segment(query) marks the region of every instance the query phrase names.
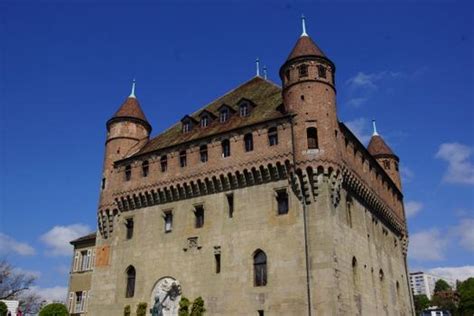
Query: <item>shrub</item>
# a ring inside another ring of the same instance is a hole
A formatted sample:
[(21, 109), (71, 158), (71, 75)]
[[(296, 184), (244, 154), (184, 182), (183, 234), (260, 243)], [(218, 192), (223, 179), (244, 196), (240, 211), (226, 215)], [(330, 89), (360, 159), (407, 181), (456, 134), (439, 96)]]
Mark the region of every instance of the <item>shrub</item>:
[(8, 311), (7, 305), (2, 301), (0, 301), (0, 316), (6, 316)]
[(143, 302), (142, 302), (137, 305), (136, 314), (138, 316), (146, 316), (147, 310), (147, 303)]
[(39, 316), (68, 316), (68, 311), (65, 305), (60, 303), (54, 303), (46, 305), (42, 308), (39, 314)]
[(201, 297), (197, 297), (193, 302), (190, 315), (193, 316), (199, 316), (203, 315), (206, 310), (205, 311), (204, 305), (204, 301)]
[(130, 305), (126, 305), (124, 308), (124, 316), (130, 316), (131, 314), (131, 309)]
[(187, 298), (183, 296), (180, 301), (179, 304), (179, 316), (189, 316), (189, 307), (191, 303), (190, 302)]

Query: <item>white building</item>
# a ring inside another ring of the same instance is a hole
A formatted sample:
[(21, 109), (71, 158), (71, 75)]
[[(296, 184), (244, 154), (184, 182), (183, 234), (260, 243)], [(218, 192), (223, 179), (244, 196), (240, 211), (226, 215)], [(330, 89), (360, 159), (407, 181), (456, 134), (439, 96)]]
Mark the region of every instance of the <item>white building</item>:
[(15, 300), (0, 300), (3, 302), (7, 305), (8, 311), (8, 313), (9, 311), (11, 316), (16, 316), (17, 314), (18, 307), (19, 305), (19, 301)]
[(414, 272), (410, 274), (410, 284), (413, 294), (413, 295), (417, 295), (424, 294), (431, 300), (434, 293), (435, 283), (440, 279), (444, 279), (442, 280), (446, 281), (454, 290), (456, 285), (455, 281), (442, 277), (429, 274), (422, 272)]

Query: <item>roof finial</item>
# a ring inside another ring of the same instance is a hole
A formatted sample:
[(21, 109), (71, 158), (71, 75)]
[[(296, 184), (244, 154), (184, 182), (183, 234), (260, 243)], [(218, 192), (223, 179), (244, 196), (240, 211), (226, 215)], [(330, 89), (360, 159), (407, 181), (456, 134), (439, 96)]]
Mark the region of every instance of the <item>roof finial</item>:
[(136, 81), (134, 77), (132, 84), (131, 95), (130, 93), (129, 98), (136, 98), (135, 93), (135, 91)]
[(373, 128), (373, 135), (371, 136), (379, 136), (378, 131), (377, 133), (376, 122), (375, 120), (372, 120)]
[(301, 16), (302, 24), (302, 32), (301, 37), (305, 36), (309, 36), (308, 35), (306, 31), (306, 25), (305, 21), (306, 19), (304, 15)]
[(258, 57), (257, 56), (256, 63), (256, 76), (258, 76), (259, 78), (260, 74), (260, 61)]
[(267, 68), (265, 64), (263, 67), (263, 71), (264, 79), (267, 80)]

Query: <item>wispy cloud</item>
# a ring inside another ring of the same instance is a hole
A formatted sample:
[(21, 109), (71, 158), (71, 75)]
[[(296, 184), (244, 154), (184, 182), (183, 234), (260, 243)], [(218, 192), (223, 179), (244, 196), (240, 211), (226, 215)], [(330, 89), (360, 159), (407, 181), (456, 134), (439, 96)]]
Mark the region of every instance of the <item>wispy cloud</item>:
[(402, 183), (408, 183), (412, 181), (415, 175), (413, 171), (408, 167), (404, 165), (403, 164), (400, 168), (400, 174), (402, 179)]
[(436, 228), (434, 228), (427, 230), (418, 232), (410, 236), (409, 251), (409, 258), (419, 261), (434, 261), (441, 260), (445, 258), (445, 252), (447, 248), (448, 244), (448, 237), (443, 234)]
[(472, 149), (465, 145), (458, 143), (444, 143), (440, 145), (440, 146), (438, 151), (435, 156), (436, 158), (444, 160), (448, 163), (448, 168), (443, 177), (443, 181), (450, 183), (469, 184), (474, 184), (474, 165), (471, 160)]
[(44, 287), (35, 286), (31, 287), (30, 291), (38, 295), (44, 299), (45, 300), (51, 302), (66, 302), (67, 292), (67, 287), (63, 286), (45, 287)]
[(463, 281), (470, 277), (474, 277), (474, 266), (471, 266), (467, 265), (469, 266), (451, 267), (438, 267), (430, 269), (427, 271), (428, 273), (447, 278), (453, 280), (458, 280)]
[(358, 89), (371, 90), (378, 90), (378, 84), (381, 80), (389, 78), (398, 78), (402, 76), (402, 73), (398, 72), (382, 71), (383, 72), (372, 73), (358, 72), (357, 74), (346, 81), (346, 85), (348, 85), (349, 89), (354, 90)]
[(88, 233), (92, 231), (87, 225), (79, 224), (74, 224), (67, 226), (56, 226), (41, 236), (40, 239), (47, 247), (46, 254), (54, 256), (70, 256), (72, 253), (72, 247), (69, 242)]
[(0, 254), (3, 255), (11, 254), (13, 253), (24, 256), (30, 256), (35, 254), (36, 252), (34, 248), (28, 244), (23, 242), (20, 242), (9, 236), (5, 234), (1, 233), (0, 234)]
[(462, 219), (460, 223), (457, 227), (455, 231), (457, 232), (459, 237), (461, 246), (467, 250), (471, 252), (474, 252), (474, 218), (464, 218), (466, 219)]
[(367, 145), (371, 137), (368, 120), (365, 118), (358, 118), (353, 120), (352, 120), (345, 123), (346, 125), (363, 144)]
[(423, 205), (421, 202), (415, 201), (407, 201), (405, 204), (405, 212), (407, 217), (412, 217), (421, 211), (423, 207)]

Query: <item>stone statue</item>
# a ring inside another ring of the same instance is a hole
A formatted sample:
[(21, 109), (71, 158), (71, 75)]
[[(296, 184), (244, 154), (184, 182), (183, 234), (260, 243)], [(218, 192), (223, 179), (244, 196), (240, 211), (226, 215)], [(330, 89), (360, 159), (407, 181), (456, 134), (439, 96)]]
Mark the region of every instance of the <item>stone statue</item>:
[(181, 287), (178, 282), (174, 279), (168, 277), (159, 281), (154, 290), (152, 296), (154, 301), (153, 308), (149, 309), (152, 316), (168, 316), (177, 315), (179, 306), (179, 300), (181, 293)]
[(152, 316), (163, 316), (163, 308), (162, 304), (158, 295), (156, 296), (155, 297), (155, 302), (152, 309), (150, 309)]

